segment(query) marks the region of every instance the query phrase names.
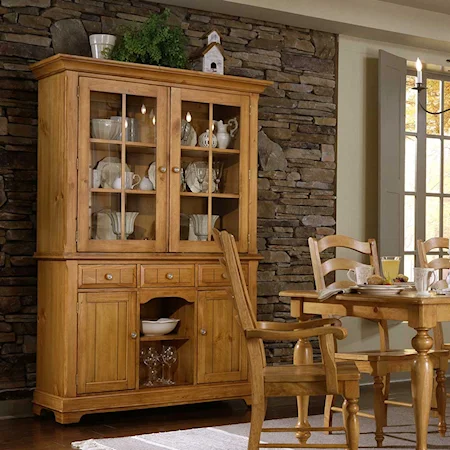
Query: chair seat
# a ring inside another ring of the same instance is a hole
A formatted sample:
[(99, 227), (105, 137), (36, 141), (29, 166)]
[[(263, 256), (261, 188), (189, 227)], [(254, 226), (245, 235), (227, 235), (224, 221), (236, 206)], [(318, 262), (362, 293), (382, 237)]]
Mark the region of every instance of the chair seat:
[[(400, 358), (408, 360), (408, 359), (412, 360), (416, 357), (417, 353), (414, 349), (406, 349), (394, 350), (381, 351), (377, 350), (360, 352), (336, 353), (336, 360), (355, 361), (364, 361), (377, 362), (398, 360)], [(440, 357), (445, 357), (449, 350), (433, 350), (429, 352), (431, 356)], [(448, 348), (450, 351), (450, 343)]]
[(450, 350), (450, 343), (444, 343), (443, 348), (447, 350)]
[[(265, 382), (272, 383), (297, 382), (309, 382), (326, 381), (326, 374), (324, 364), (310, 364), (308, 365), (297, 365), (275, 366), (266, 366), (263, 371)], [(350, 362), (344, 362), (340, 363), (337, 363), (338, 381), (351, 380), (360, 380), (360, 372), (354, 363)]]

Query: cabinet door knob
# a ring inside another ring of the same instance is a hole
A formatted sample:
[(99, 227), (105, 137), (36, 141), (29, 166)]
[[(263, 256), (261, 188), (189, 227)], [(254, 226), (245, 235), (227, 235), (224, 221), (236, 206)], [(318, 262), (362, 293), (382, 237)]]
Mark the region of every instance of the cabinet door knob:
[(137, 337), (137, 333), (136, 332), (132, 332), (131, 334), (131, 338), (134, 339), (138, 338)]
[(227, 279), (227, 275), (226, 272), (222, 272), (222, 275), (221, 275), (223, 279)]
[(172, 280), (174, 277), (175, 276), (171, 273), (167, 273), (166, 276), (167, 279)]
[(200, 334), (204, 336), (205, 335), (207, 334), (207, 330), (205, 329), (201, 329), (200, 332)]
[(172, 169), (174, 173), (179, 173), (180, 172), (180, 168), (178, 167), (173, 167), (173, 169)]
[(109, 273), (108, 272), (105, 276), (105, 277), (107, 280), (111, 280), (113, 279), (113, 275)]
[(159, 169), (161, 173), (165, 173), (167, 172), (167, 168), (165, 166), (161, 166)]

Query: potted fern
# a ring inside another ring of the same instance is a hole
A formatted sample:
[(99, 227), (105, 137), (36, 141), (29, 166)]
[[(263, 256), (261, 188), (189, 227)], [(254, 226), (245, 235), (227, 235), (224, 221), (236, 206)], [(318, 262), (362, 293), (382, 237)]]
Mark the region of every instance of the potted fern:
[(187, 40), (181, 28), (168, 25), (168, 20), (170, 16), (170, 10), (166, 9), (163, 13), (151, 15), (146, 21), (140, 24), (134, 24), (127, 27), (123, 28), (117, 39), (116, 44), (109, 54), (110, 58), (114, 60), (178, 68), (186, 68), (188, 59), (186, 53)]

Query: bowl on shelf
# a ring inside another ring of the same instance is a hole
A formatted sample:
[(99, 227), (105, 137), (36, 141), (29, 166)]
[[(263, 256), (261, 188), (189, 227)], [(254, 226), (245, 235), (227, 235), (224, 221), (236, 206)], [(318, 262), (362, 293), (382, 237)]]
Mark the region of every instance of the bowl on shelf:
[(119, 136), (120, 132), (120, 124), (116, 121), (109, 119), (91, 119), (91, 133), (93, 138), (109, 140), (117, 140)]
[(161, 318), (155, 321), (149, 320), (141, 320), (141, 327), (142, 333), (146, 336), (153, 336), (164, 335), (169, 333), (174, 330), (180, 319)]

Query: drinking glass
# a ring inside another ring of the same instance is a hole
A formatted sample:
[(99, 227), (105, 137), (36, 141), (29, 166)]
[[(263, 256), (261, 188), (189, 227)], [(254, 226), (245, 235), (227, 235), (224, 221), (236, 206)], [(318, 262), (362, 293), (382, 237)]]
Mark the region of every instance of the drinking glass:
[(177, 361), (178, 357), (176, 348), (173, 346), (163, 346), (163, 350), (161, 355), (163, 364), (167, 366), (168, 370), (167, 371), (167, 377), (164, 377), (164, 384), (170, 385), (174, 385), (175, 383), (173, 380), (171, 368)]
[(221, 180), (223, 172), (223, 162), (219, 161), (214, 161), (213, 164), (213, 174), (217, 192), (220, 192), (219, 188), (219, 184)]
[(198, 163), (196, 164), (197, 178), (201, 187), (201, 192), (204, 192), (204, 183), (207, 172), (207, 164), (205, 163)]
[(400, 256), (382, 256), (381, 259), (381, 263), (383, 275), (390, 283), (398, 276), (401, 258)]
[(148, 381), (143, 385), (150, 387), (157, 385), (160, 381), (158, 378), (158, 366), (161, 360), (160, 355), (156, 349), (152, 347), (149, 347), (143, 360), (144, 364), (148, 367)]

